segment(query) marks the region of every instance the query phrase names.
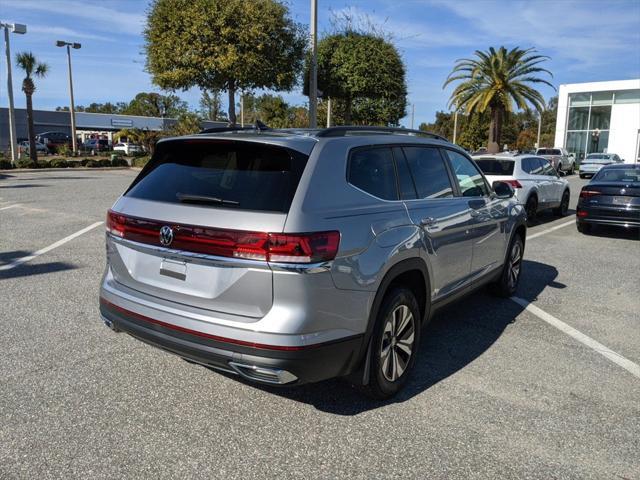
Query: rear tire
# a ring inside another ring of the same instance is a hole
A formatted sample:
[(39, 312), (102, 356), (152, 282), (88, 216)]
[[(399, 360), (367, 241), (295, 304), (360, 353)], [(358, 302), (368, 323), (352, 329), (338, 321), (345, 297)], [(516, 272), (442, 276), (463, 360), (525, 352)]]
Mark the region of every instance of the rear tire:
[(570, 192), (567, 190), (565, 190), (562, 196), (561, 203), (559, 207), (553, 209), (554, 216), (555, 215), (560, 217), (568, 215), (567, 214), (570, 200)]
[(371, 342), (369, 363), (370, 367), (368, 384), (363, 388), (369, 396), (381, 400), (390, 398), (399, 392), (406, 383), (415, 364), (417, 351), (420, 343), (420, 335), (421, 325), (420, 310), (414, 294), (408, 289), (400, 287), (391, 290), (385, 296), (377, 316)]
[(585, 234), (589, 234), (591, 231), (591, 225), (583, 222), (577, 222), (577, 230), (581, 233)]
[(520, 235), (515, 234), (509, 246), (508, 252), (500, 278), (496, 282), (491, 285), (493, 293), (499, 296), (507, 298), (512, 296), (516, 292), (519, 282), (522, 266), (522, 262), (524, 251), (524, 245)]
[(581, 174), (578, 176), (582, 179), (585, 179), (586, 177), (586, 175)]
[(532, 194), (527, 200), (525, 205), (525, 209), (527, 217), (527, 223), (530, 227), (532, 225), (537, 215), (538, 202), (536, 197)]
[(569, 175), (573, 175), (575, 171), (575, 163), (572, 163), (570, 167), (570, 170), (568, 172)]

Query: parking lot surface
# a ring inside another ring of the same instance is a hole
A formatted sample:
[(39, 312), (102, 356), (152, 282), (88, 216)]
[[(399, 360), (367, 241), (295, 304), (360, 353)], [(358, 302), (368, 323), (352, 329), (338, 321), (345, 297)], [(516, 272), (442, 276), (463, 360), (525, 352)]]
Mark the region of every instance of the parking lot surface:
[[(407, 388), (389, 403), (370, 401), (340, 379), (293, 389), (264, 388), (191, 364), (104, 327), (98, 313), (98, 286), (104, 266), (104, 227), (96, 224), (136, 174), (135, 171), (0, 173), (0, 440), (0, 478), (441, 478), (640, 479), (640, 376), (633, 373), (640, 361), (640, 242), (637, 233), (602, 228), (588, 237), (577, 232), (571, 216), (559, 219), (545, 213), (529, 231), (518, 297), (525, 302), (494, 298), (483, 291), (440, 313), (425, 330), (415, 372)], [(611, 350), (631, 367), (625, 368), (523, 306), (529, 304)], [(571, 176), (572, 209), (584, 180)], [(35, 253), (41, 253), (25, 263), (19, 260)]]

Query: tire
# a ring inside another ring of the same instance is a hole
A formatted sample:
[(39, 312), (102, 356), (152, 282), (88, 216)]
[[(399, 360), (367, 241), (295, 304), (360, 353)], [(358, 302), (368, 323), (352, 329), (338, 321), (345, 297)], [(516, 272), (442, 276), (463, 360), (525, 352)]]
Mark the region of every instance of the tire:
[(591, 225), (583, 222), (577, 222), (577, 230), (581, 233), (585, 234), (589, 234), (591, 231)]
[(530, 226), (536, 218), (537, 214), (538, 203), (536, 195), (531, 195), (527, 200), (525, 207), (525, 211), (527, 215), (527, 224)]
[(570, 194), (569, 190), (565, 190), (562, 196), (561, 203), (559, 207), (553, 209), (554, 216), (555, 215), (559, 217), (565, 216), (567, 215), (570, 199)]
[(417, 351), (420, 343), (421, 318), (417, 301), (413, 293), (408, 289), (400, 287), (391, 290), (386, 294), (379, 310), (374, 327), (371, 343), (369, 363), (370, 367), (368, 383), (365, 388), (365, 392), (371, 397), (382, 400), (390, 398), (399, 392), (406, 383), (415, 364)]
[(575, 163), (571, 163), (570, 170), (569, 168), (568, 175), (573, 175), (575, 172)]
[(586, 175), (581, 174), (578, 176), (582, 179), (585, 179), (586, 177)]
[(509, 246), (508, 252), (500, 278), (496, 282), (491, 285), (493, 293), (499, 296), (507, 298), (512, 296), (516, 291), (519, 283), (522, 266), (522, 262), (524, 251), (524, 245), (520, 235), (515, 234)]

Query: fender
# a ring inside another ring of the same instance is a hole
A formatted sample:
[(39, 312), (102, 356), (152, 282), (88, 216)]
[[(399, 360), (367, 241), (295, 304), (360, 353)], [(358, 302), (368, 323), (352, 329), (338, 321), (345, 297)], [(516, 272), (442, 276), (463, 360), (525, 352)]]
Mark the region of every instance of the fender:
[(413, 270), (418, 270), (422, 273), (424, 280), (425, 297), (423, 317), (421, 323), (421, 327), (424, 327), (430, 319), (431, 309), (430, 280), (428, 270), (425, 261), (419, 257), (414, 257), (400, 261), (388, 270), (380, 283), (370, 310), (369, 318), (356, 365), (361, 366), (349, 375), (351, 381), (364, 385), (368, 383), (370, 363), (371, 338), (379, 310), (385, 295), (389, 287), (396, 278), (404, 273)]

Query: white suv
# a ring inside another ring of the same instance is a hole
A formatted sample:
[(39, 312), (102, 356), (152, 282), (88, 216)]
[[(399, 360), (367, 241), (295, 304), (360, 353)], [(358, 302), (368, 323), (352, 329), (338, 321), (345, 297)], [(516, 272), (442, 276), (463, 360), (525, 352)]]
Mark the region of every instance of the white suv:
[(484, 155), (472, 157), (491, 183), (498, 181), (509, 183), (515, 190), (518, 202), (525, 206), (528, 220), (530, 223), (541, 210), (552, 208), (556, 215), (563, 216), (567, 214), (570, 197), (570, 191), (568, 181), (560, 177), (549, 161), (542, 157), (527, 155), (517, 155), (513, 156), (501, 155), (490, 156)]

